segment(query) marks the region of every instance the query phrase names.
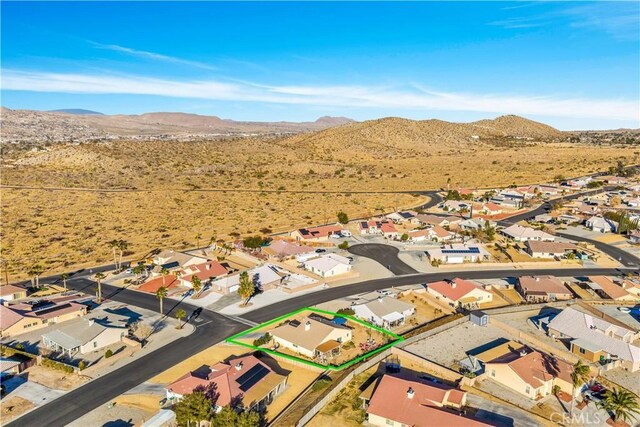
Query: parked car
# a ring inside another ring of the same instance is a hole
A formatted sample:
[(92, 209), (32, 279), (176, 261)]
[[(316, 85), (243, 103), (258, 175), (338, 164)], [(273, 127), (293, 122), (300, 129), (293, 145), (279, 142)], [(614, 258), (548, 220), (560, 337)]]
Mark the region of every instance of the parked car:
[(595, 402), (599, 402), (603, 399), (603, 395), (601, 393), (590, 390), (587, 390), (584, 394), (584, 398), (587, 400)]
[(334, 233), (336, 234), (332, 234), (328, 237), (332, 238), (337, 239), (344, 237), (339, 233)]
[(326, 251), (326, 249), (318, 248), (320, 249), (316, 249), (315, 252), (316, 253), (325, 253)]

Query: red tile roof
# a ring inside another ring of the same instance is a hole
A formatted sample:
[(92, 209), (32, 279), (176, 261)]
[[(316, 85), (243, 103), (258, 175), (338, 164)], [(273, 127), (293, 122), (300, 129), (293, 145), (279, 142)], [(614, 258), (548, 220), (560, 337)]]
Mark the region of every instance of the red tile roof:
[(181, 279), (186, 281), (191, 282), (194, 275), (203, 281), (226, 275), (228, 271), (223, 265), (216, 261), (207, 261), (207, 262), (195, 265), (192, 265), (182, 270), (181, 274)]
[[(444, 405), (451, 404), (460, 404), (465, 393), (457, 389), (437, 387), (413, 381), (406, 380), (388, 375), (384, 375), (380, 380), (371, 398), (367, 412), (390, 420), (410, 426), (439, 426), (444, 427), (487, 426), (487, 424), (468, 418), (463, 417), (452, 412), (439, 408)], [(413, 391), (413, 397), (409, 398), (408, 393), (409, 388)]]
[(175, 275), (168, 275), (165, 277), (161, 276), (153, 279), (145, 283), (137, 289), (144, 292), (155, 293), (163, 286), (169, 289), (176, 287), (178, 283)]
[[(269, 373), (273, 372), (268, 366), (252, 355), (231, 359), (226, 363), (219, 362), (210, 367), (210, 372), (205, 375), (194, 372), (190, 372), (169, 385), (167, 389), (177, 394), (182, 395), (192, 393), (195, 388), (199, 386), (206, 386), (210, 383), (216, 383), (216, 390), (219, 395), (216, 404), (219, 406), (227, 406), (237, 397), (245, 395), (249, 390), (242, 391), (237, 380), (255, 366), (260, 365), (267, 369)], [(259, 381), (252, 386), (253, 388)], [(236, 368), (240, 365), (240, 369)]]
[(481, 289), (481, 287), (472, 282), (458, 278), (454, 278), (451, 282), (441, 281), (428, 284), (428, 288), (432, 289), (442, 295), (453, 301), (457, 301), (475, 289)]

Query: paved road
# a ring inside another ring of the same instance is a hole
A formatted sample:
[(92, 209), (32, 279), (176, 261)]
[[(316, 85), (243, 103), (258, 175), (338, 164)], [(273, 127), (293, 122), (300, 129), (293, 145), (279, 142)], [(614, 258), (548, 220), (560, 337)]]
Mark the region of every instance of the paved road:
[(399, 249), (397, 247), (385, 244), (369, 243), (354, 245), (348, 248), (349, 252), (355, 255), (361, 256), (373, 259), (388, 269), (396, 275), (414, 274), (418, 272), (398, 258)]
[[(195, 354), (223, 340), (229, 336), (248, 328), (248, 326), (238, 321), (208, 310), (201, 310), (187, 303), (179, 302), (171, 306), (165, 302), (166, 309), (173, 312), (178, 306), (190, 314), (200, 310), (201, 314), (191, 323), (196, 327), (194, 332), (131, 362), (119, 369), (96, 379), (66, 394), (52, 402), (44, 405), (8, 424), (13, 427), (23, 426), (58, 427), (66, 425), (99, 406), (105, 404), (121, 394)], [(159, 309), (158, 301), (155, 295), (103, 285), (103, 297), (127, 304), (155, 311)], [(68, 281), (68, 288), (94, 294), (95, 283), (82, 275)]]
[(371, 291), (398, 286), (427, 283), (457, 277), (465, 279), (484, 279), (518, 277), (528, 275), (553, 275), (561, 277), (582, 277), (586, 274), (595, 275), (616, 275), (630, 270), (609, 268), (565, 268), (561, 269), (513, 269), (448, 272), (424, 273), (377, 279), (335, 287), (294, 297), (250, 312), (240, 317), (251, 321), (260, 323), (303, 307), (311, 306), (336, 299)]

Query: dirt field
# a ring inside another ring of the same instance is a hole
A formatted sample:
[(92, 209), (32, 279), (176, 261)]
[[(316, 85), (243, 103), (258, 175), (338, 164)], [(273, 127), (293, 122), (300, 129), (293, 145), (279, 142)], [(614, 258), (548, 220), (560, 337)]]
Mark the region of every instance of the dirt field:
[(6, 424), (16, 417), (20, 415), (33, 408), (35, 405), (29, 401), (20, 397), (16, 396), (4, 398), (0, 403), (1, 413), (1, 417), (2, 424)]
[(70, 390), (77, 387), (87, 381), (87, 378), (77, 374), (70, 374), (57, 370), (42, 366), (34, 365), (26, 370), (29, 381), (38, 383), (53, 389), (64, 390)]
[[(37, 262), (45, 267), (45, 275), (76, 267), (107, 263), (111, 258), (106, 242), (117, 238), (130, 242), (129, 257), (138, 257), (157, 247), (187, 248), (196, 246), (196, 234), (202, 235), (200, 242), (205, 245), (212, 237), (229, 239), (229, 233), (236, 232), (244, 236), (258, 233), (261, 227), (279, 231), (335, 220), (337, 210), (344, 210), (351, 217), (371, 215), (377, 212), (419, 205), (422, 199), (408, 194), (357, 194), (358, 191), (408, 191), (443, 188), (451, 177), (451, 187), (481, 187), (547, 181), (559, 174), (572, 176), (604, 169), (618, 158), (634, 159), (632, 148), (600, 147), (589, 145), (520, 142), (508, 147), (479, 143), (473, 145), (419, 144), (414, 141), (384, 145), (347, 140), (336, 152), (336, 141), (311, 144), (304, 140), (244, 139), (229, 141), (176, 142), (160, 141), (127, 141), (52, 147), (46, 151), (27, 153), (16, 152), (4, 159), (2, 185), (101, 190), (127, 189), (131, 192), (112, 192), (65, 190), (1, 189), (3, 259), (7, 262), (11, 280), (25, 278), (24, 271)], [(268, 193), (263, 191), (310, 191), (306, 193)], [(317, 194), (324, 191), (338, 191), (342, 194)], [(218, 192), (196, 191), (200, 189), (227, 190)], [(452, 176), (451, 165), (456, 165), (456, 174)]]
[(423, 203), (427, 199), (406, 194), (376, 196), (372, 195), (265, 193), (233, 193), (168, 191), (129, 193), (60, 192), (31, 190), (20, 191), (3, 189), (1, 193), (3, 257), (9, 262), (9, 281), (26, 278), (25, 270), (37, 262), (43, 266), (47, 275), (76, 267), (112, 263), (114, 258), (107, 242), (116, 239), (125, 239), (130, 245), (127, 258), (139, 258), (155, 248), (184, 249), (207, 244), (213, 239), (233, 240), (228, 233), (238, 232), (243, 236), (261, 234), (260, 230), (265, 227), (277, 232), (336, 220), (336, 212), (342, 209), (351, 217), (371, 214), (376, 206), (383, 205), (387, 211), (393, 206), (409, 207)]

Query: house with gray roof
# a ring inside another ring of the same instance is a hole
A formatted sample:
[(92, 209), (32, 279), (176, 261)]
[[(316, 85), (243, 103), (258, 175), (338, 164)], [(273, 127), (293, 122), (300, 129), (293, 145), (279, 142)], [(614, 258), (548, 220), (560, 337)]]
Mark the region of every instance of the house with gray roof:
[(373, 324), (379, 327), (385, 328), (389, 328), (403, 324), (407, 318), (415, 314), (415, 306), (413, 305), (389, 296), (381, 296), (369, 301), (355, 304), (350, 307), (354, 310), (356, 316)]
[(68, 354), (70, 356), (77, 354), (86, 354), (103, 348), (121, 341), (123, 337), (127, 335), (127, 328), (100, 324), (93, 319), (82, 319), (81, 321), (70, 323), (42, 335), (42, 341), (43, 345), (52, 350)]

